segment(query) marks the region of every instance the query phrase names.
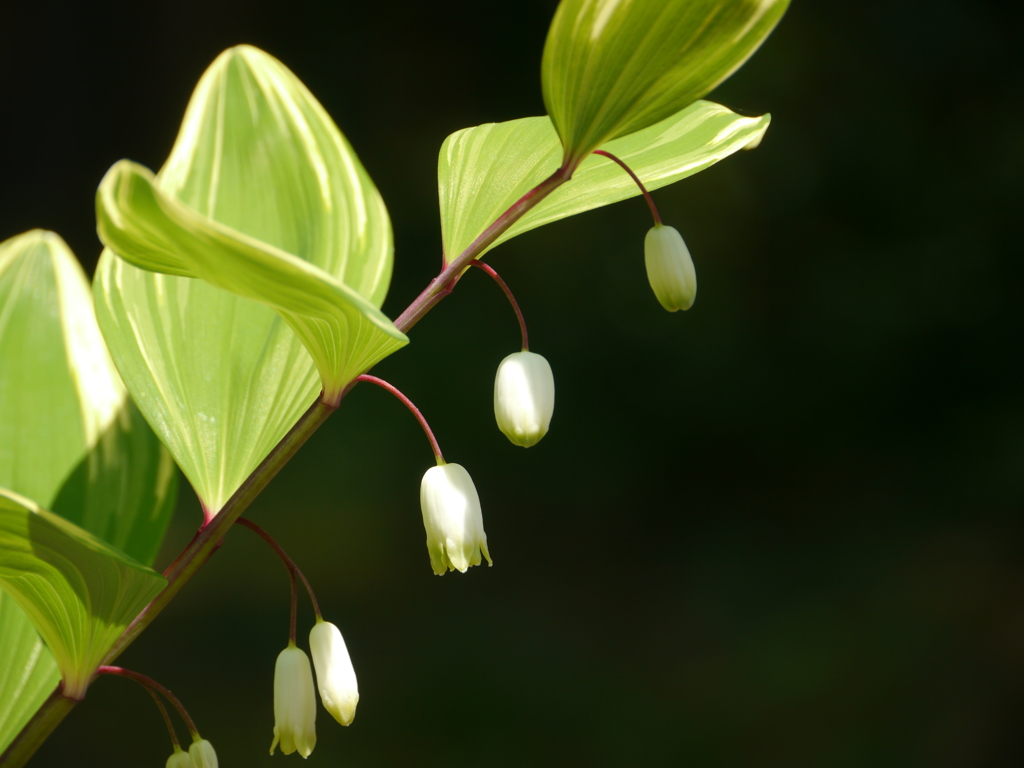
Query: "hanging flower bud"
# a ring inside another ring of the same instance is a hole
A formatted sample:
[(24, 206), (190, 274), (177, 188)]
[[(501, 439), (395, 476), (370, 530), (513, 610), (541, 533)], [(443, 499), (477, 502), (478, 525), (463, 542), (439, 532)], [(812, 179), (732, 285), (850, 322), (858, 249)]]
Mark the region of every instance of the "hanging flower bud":
[(181, 748), (176, 746), (174, 753), (168, 758), (165, 768), (193, 768), (193, 763), (188, 753), (184, 752)]
[(322, 703), (325, 708), (339, 723), (346, 726), (352, 723), (359, 697), (356, 677), (345, 642), (338, 628), (333, 624), (319, 619), (310, 633), (310, 648)]
[(420, 498), (429, 556), (435, 574), (442, 575), (449, 569), (464, 572), (471, 566), (481, 564), (481, 551), (489, 565), (493, 564), (488, 552), (479, 498), (471, 477), (460, 464), (449, 463), (431, 467), (422, 477)]
[[(218, 762), (216, 754), (210, 742), (205, 739), (197, 739), (191, 744), (188, 754), (193, 768), (218, 768)], [(185, 768), (183, 762), (181, 768)]]
[(549, 364), (543, 356), (527, 351), (522, 351), (506, 356), (500, 364), (495, 378), (494, 399), (494, 411), (497, 424), (502, 433), (514, 444), (526, 447), (536, 444), (547, 433), (553, 412), (555, 395), (553, 375)]
[(274, 737), (270, 750), (272, 756), (279, 743), (284, 754), (290, 754), (298, 750), (304, 759), (313, 751), (316, 742), (315, 727), (316, 703), (311, 666), (307, 654), (292, 643), (278, 655), (275, 669), (274, 686), (274, 712), (275, 716)]
[(671, 226), (656, 225), (648, 233), (645, 239), (645, 259), (649, 282), (658, 300), (667, 311), (688, 310), (694, 302), (697, 288), (695, 269), (689, 252), (679, 232)]

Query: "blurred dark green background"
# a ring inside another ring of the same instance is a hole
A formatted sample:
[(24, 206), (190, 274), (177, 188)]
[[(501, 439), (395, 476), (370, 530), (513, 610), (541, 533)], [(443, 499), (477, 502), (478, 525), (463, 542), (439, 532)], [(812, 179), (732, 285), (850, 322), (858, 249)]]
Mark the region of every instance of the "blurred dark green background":
[[(376, 370), (406, 391), (430, 417), (447, 456), (470, 469), (481, 495), (495, 568), (433, 577), (424, 547), (417, 486), (432, 457), (413, 419), (382, 391), (360, 386), (250, 511), (303, 566), (353, 653), (362, 695), (356, 724), (344, 730), (322, 712), (313, 764), (356, 766), (1015, 766), (1024, 764), (1024, 398), (1021, 225), (1024, 103), (1020, 45), (1024, 13), (982, 0), (872, 0), (860, 3), (796, 3), (762, 50), (711, 97), (746, 114), (773, 113), (762, 147), (655, 194), (664, 217), (682, 231), (696, 260), (701, 290), (693, 311), (669, 316), (650, 295), (641, 260), (649, 213), (637, 199), (543, 228), (500, 247), (491, 259), (521, 299), (534, 347), (554, 366), (559, 396), (552, 431), (536, 449), (513, 448), (495, 429), (491, 407), (493, 371), (518, 342), (515, 320), (496, 287), (476, 273), (414, 330), (412, 344)], [(158, 168), (169, 150), (192, 86), (221, 48), (248, 41), (281, 58), (317, 95), (352, 142), (390, 207), (396, 234), (396, 273), (385, 311), (396, 316), (437, 270), (440, 247), (435, 184), (436, 152), (447, 133), (470, 125), (542, 113), (538, 62), (554, 0), (508, 3), (182, 0), (172, 3), (5, 3), (0, 12), (0, 238), (39, 226), (60, 231), (90, 271), (98, 254), (91, 197), (106, 168), (124, 156)], [(181, 696), (227, 766), (276, 766), (299, 758), (270, 757), (273, 664), (287, 637), (285, 571), (251, 534), (240, 530), (121, 661), (161, 680)], [(160, 720), (141, 689), (102, 679), (38, 755), (34, 765), (162, 765), (170, 750)], [(186, 486), (161, 564), (166, 563), (197, 526), (199, 509)]]

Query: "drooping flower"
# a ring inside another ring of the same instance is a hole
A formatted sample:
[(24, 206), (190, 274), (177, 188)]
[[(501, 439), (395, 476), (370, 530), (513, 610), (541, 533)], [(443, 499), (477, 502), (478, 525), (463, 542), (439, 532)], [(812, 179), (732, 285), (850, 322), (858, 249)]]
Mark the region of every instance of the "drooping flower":
[(489, 564), (493, 564), (488, 552), (479, 498), (471, 477), (460, 464), (446, 463), (429, 468), (421, 481), (420, 498), (429, 556), (434, 573), (442, 576), (448, 569), (464, 572), (471, 566), (481, 564), (481, 553)]
[(179, 747), (176, 746), (174, 753), (168, 758), (165, 768), (193, 768), (193, 763), (189, 755)]
[(322, 703), (325, 708), (339, 723), (346, 726), (352, 723), (359, 698), (356, 676), (346, 645), (340, 631), (334, 624), (319, 619), (310, 633), (310, 648)]
[(298, 751), (305, 759), (313, 750), (316, 743), (315, 726), (316, 704), (312, 672), (308, 656), (291, 642), (278, 656), (275, 669), (274, 686), (274, 712), (275, 716), (274, 737), (270, 750), (272, 756), (279, 743), (285, 755)]
[[(207, 739), (195, 739), (190, 747), (188, 754), (193, 768), (218, 768), (218, 760), (212, 744)], [(184, 763), (180, 768), (185, 768)]]
[(645, 260), (649, 282), (658, 300), (667, 311), (688, 310), (694, 303), (697, 287), (695, 270), (691, 256), (680, 234), (673, 226), (656, 225), (648, 233), (645, 239)]
[(501, 362), (496, 373), (494, 392), (494, 411), (497, 424), (502, 433), (514, 444), (526, 447), (536, 444), (547, 433), (553, 413), (555, 392), (553, 375), (549, 364), (543, 356), (529, 351), (522, 351), (507, 356)]

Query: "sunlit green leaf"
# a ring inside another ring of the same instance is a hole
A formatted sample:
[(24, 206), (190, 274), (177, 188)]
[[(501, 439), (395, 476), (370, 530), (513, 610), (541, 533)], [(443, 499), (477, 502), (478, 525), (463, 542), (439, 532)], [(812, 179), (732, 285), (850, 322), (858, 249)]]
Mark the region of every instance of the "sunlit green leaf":
[(108, 171), (97, 194), (98, 233), (106, 245), (135, 266), (155, 272), (203, 279), (215, 286), (275, 307), (314, 358), (323, 382), (326, 399), (331, 402), (354, 377), (408, 341), (377, 308), (353, 289), (311, 263), (230, 228), (189, 208), (159, 190), (155, 176), (142, 166), (122, 160)]
[[(177, 477), (172, 461), (131, 402), (114, 369), (96, 323), (89, 286), (81, 268), (64, 242), (54, 233), (35, 230), (0, 243), (0, 433), (0, 485), (32, 498), (139, 560), (148, 563), (155, 557), (174, 505)], [(8, 597), (0, 605), (0, 670), (9, 670), (8, 684), (0, 684), (0, 751), (51, 691), (58, 675), (56, 663), (22, 610)]]
[[(117, 365), (141, 410), (167, 444), (209, 511), (216, 512), (324, 388), (325, 400), (335, 400), (350, 379), (407, 342), (379, 310), (392, 272), (391, 226), (379, 194), (337, 127), (308, 90), (278, 61), (256, 49), (241, 45), (222, 54), (202, 77), (191, 100), (172, 154), (155, 179), (141, 167), (123, 161), (112, 168), (97, 197), (99, 228), (108, 245), (97, 272), (96, 295), (100, 323)], [(168, 274), (143, 271), (114, 256), (113, 249), (133, 263)]]
[(29, 616), (55, 658), (62, 675), (65, 695), (74, 699), (83, 696), (93, 672), (118, 637), (140, 610), (163, 589), (166, 581), (162, 576), (59, 516), (41, 509), (30, 500), (0, 488), (0, 585)]
[(48, 650), (28, 617), (11, 597), (0, 591), (0, 752), (1, 754), (60, 681), (60, 674), (53, 656)]
[(553, 19), (543, 54), (542, 81), (545, 104), (564, 145), (564, 157), (569, 168), (604, 143), (660, 122), (705, 94), (730, 75), (761, 45), (783, 14), (790, 0), (562, 0)]
[[(562, 148), (549, 118), (535, 117), (465, 129), (448, 136), (440, 151), (438, 175), (443, 239), (447, 259), (454, 259), (509, 206), (551, 174), (559, 165)], [(701, 100), (661, 123), (606, 144), (603, 148), (623, 159), (638, 175), (648, 189), (656, 189), (696, 173), (762, 138), (771, 116), (744, 118), (717, 104)], [(502, 235), (491, 247), (544, 224), (640, 194), (636, 185), (620, 167), (604, 157), (591, 155), (579, 167), (571, 180), (554, 191)]]
[(176, 478), (173, 462), (134, 407), (111, 360), (96, 322), (91, 289), (76, 259), (60, 237), (49, 231), (35, 230), (0, 243), (0, 434), (0, 485), (35, 500), (143, 562), (153, 562), (175, 502)]

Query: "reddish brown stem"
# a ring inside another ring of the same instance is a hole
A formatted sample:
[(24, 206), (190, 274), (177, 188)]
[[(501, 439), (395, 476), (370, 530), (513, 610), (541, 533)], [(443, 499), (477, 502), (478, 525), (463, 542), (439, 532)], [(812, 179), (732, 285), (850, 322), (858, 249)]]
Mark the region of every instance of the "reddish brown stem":
[(168, 700), (180, 714), (193, 738), (197, 739), (199, 735), (194, 723), (181, 703), (171, 691), (146, 675), (116, 666), (101, 666), (96, 670), (96, 674), (105, 674), (118, 676), (133, 680), (150, 690), (158, 692)]
[(521, 331), (522, 343), (522, 351), (528, 351), (529, 347), (527, 330), (524, 318), (520, 308), (510, 289), (505, 282), (492, 267), (478, 260), (473, 260), (470, 264), (481, 269), (493, 278), (505, 294), (513, 308), (518, 319)]
[(440, 463), (444, 463), (444, 459), (436, 439), (425, 418), (415, 404), (399, 390), (387, 381), (371, 375), (365, 374), (357, 377), (356, 381), (362, 381), (375, 384), (387, 390), (402, 402), (413, 414), (419, 422), (429, 441), (436, 457)]
[(626, 163), (614, 155), (604, 150), (594, 150), (593, 154), (604, 156), (612, 160), (622, 167), (629, 175), (637, 185), (646, 199), (651, 211), (656, 225), (661, 227), (662, 223), (660, 215), (649, 193), (639, 178), (629, 167)]
[(282, 561), (289, 573), (291, 580), (292, 598), (291, 639), (295, 641), (295, 632), (297, 597), (297, 587), (295, 579), (296, 574), (302, 582), (310, 598), (316, 617), (322, 620), (322, 615), (314, 593), (308, 580), (285, 551), (268, 532), (250, 520), (243, 518), (238, 518), (235, 523), (249, 529), (258, 535), (269, 545)]

